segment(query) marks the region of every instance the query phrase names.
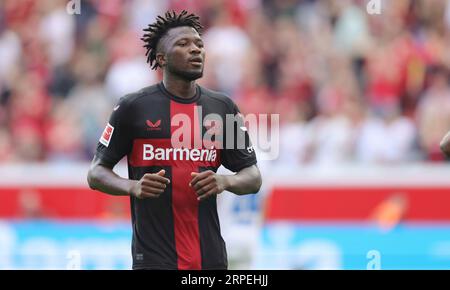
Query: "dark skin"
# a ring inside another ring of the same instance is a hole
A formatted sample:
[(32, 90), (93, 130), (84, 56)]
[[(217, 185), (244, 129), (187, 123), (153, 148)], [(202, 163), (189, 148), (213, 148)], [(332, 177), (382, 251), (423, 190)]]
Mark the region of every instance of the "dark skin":
[[(163, 70), (163, 82), (167, 90), (178, 97), (191, 98), (196, 94), (196, 80), (202, 76), (205, 56), (205, 52), (201, 38), (195, 29), (188, 27), (177, 27), (169, 30), (159, 43), (157, 50), (156, 60)], [(140, 199), (149, 198), (158, 198), (164, 191), (170, 181), (165, 175), (164, 169), (155, 174), (147, 173), (139, 180), (131, 180), (123, 178), (114, 173), (112, 169), (102, 164), (98, 158), (94, 157), (87, 177), (89, 185), (92, 189), (97, 190), (113, 195), (130, 195)], [(262, 183), (260, 172), (257, 166), (253, 165), (245, 168), (233, 175), (221, 175), (210, 170), (202, 172), (192, 172), (190, 185), (198, 195), (199, 202), (213, 195), (219, 194), (226, 190), (239, 195), (249, 194), (258, 192)]]
[(441, 151), (445, 154), (446, 157), (450, 157), (450, 132), (448, 132), (443, 138), (440, 143), (440, 147)]

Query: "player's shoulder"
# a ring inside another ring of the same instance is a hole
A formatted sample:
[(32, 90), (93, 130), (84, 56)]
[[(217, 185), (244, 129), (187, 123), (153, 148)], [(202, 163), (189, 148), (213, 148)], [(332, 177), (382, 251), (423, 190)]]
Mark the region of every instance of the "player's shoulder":
[(156, 94), (160, 91), (157, 84), (153, 84), (155, 85), (148, 86), (143, 88), (139, 90), (128, 94), (119, 99), (119, 104), (121, 105), (128, 106), (138, 101), (143, 97)]
[(227, 94), (209, 89), (202, 86), (200, 86), (200, 88), (202, 92), (205, 96), (211, 100), (222, 103), (224, 105), (231, 111), (232, 111), (235, 105), (233, 101)]

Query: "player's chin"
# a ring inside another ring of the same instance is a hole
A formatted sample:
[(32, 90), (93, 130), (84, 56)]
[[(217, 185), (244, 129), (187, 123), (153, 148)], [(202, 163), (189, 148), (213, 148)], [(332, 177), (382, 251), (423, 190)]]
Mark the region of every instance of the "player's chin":
[(185, 71), (184, 74), (187, 79), (191, 81), (201, 78), (203, 75), (203, 68), (199, 69), (193, 69)]

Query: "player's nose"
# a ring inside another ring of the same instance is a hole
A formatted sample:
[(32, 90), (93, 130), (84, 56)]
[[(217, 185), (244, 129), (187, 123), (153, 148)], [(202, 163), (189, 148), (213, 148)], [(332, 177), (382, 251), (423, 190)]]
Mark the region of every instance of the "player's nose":
[(196, 55), (201, 53), (201, 48), (199, 47), (194, 43), (193, 42), (190, 46), (190, 48), (189, 52), (192, 54)]

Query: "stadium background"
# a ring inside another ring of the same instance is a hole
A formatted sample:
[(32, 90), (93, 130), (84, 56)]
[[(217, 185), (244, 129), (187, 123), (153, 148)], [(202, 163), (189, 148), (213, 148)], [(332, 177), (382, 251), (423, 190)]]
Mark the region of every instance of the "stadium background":
[[(122, 95), (158, 81), (162, 75), (149, 69), (140, 40), (143, 28), (167, 9), (187, 9), (199, 14), (206, 29), (203, 34), (207, 55), (205, 75), (200, 83), (210, 88), (226, 92), (237, 102), (243, 113), (280, 114), (280, 156), (275, 160), (259, 162), (265, 184), (259, 194), (238, 198), (227, 192), (219, 197), (221, 223), (232, 269), (450, 269), (450, 167), (439, 149), (439, 141), (450, 128), (450, 0), (407, 0), (381, 1), (381, 14), (370, 15), (366, 9), (369, 0), (284, 0), (204, 0), (168, 1), (146, 0), (71, 1), (71, 9), (66, 9), (69, 1), (49, 0), (0, 1), (0, 269), (128, 269), (131, 263), (130, 246), (131, 233), (127, 197), (112, 197), (87, 189), (86, 172), (98, 139), (114, 104)], [(122, 175), (127, 176), (123, 161), (116, 170)]]

